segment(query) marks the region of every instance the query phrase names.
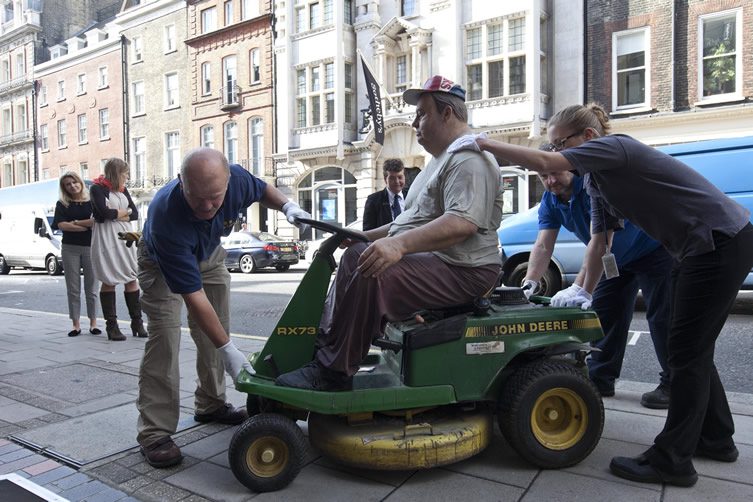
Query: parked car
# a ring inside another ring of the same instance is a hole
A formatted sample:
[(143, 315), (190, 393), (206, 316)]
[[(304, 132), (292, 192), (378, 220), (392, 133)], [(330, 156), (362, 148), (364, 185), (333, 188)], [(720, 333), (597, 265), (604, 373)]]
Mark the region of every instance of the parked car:
[[(699, 172), (732, 199), (753, 212), (753, 136), (740, 138), (706, 141), (666, 146), (657, 149), (677, 158)], [(502, 282), (507, 285), (519, 285), (526, 274), (528, 258), (538, 233), (538, 206), (505, 219), (498, 230), (503, 267)], [(581, 267), (586, 247), (570, 232), (561, 227), (549, 266), (541, 281), (543, 295), (550, 296), (572, 283)], [(753, 269), (744, 281), (743, 288), (753, 289)]]
[[(305, 260), (310, 263), (313, 259), (314, 254), (319, 248), (326, 238), (330, 237), (333, 234), (327, 233), (319, 239), (308, 242), (308, 246), (305, 252)], [(351, 230), (362, 231), (363, 223), (361, 219), (358, 219), (344, 227)], [(338, 264), (345, 249), (338, 249), (334, 252), (333, 257)]]
[(280, 272), (288, 270), (290, 266), (299, 262), (298, 246), (296, 242), (290, 241), (266, 232), (258, 232), (242, 231), (233, 233), (222, 239), (222, 246), (228, 252), (224, 262), (229, 271), (239, 270), (244, 273), (252, 273), (259, 269), (273, 267)]

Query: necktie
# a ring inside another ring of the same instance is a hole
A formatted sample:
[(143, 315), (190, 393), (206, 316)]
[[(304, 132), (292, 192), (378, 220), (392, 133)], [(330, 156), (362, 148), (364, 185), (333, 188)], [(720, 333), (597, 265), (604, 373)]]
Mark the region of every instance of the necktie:
[(400, 195), (395, 195), (393, 199), (393, 203), (391, 207), (392, 212), (393, 220), (397, 218), (397, 217), (401, 212), (400, 199)]

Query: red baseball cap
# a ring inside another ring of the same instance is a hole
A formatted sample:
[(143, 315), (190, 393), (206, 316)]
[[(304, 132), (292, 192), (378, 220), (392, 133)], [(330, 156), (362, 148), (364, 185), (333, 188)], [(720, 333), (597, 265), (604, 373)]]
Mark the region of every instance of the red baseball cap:
[(466, 91), (459, 85), (446, 78), (439, 75), (435, 75), (427, 80), (421, 89), (409, 89), (403, 92), (403, 100), (410, 105), (416, 105), (421, 94), (429, 92), (443, 92), (451, 94), (465, 101)]

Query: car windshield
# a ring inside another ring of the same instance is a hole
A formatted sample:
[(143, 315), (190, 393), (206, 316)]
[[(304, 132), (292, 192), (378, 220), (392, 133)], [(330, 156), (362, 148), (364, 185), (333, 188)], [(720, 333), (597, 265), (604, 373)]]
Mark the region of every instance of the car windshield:
[(259, 239), (265, 241), (284, 241), (287, 239), (284, 239), (276, 235), (266, 232), (259, 232), (259, 233), (252, 234)]

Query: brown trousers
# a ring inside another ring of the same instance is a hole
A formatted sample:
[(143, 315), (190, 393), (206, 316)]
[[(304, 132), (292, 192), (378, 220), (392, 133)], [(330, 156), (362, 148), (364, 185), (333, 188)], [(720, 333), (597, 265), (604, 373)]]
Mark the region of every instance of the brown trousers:
[(364, 278), (357, 270), (358, 259), (368, 245), (363, 242), (349, 248), (343, 255), (334, 281), (329, 291), (320, 326), (319, 349), (316, 356), (320, 363), (329, 368), (350, 375), (355, 374), (361, 361), (366, 357), (372, 341), (381, 335), (385, 322), (405, 319), (420, 309), (435, 309), (469, 302), (485, 293), (496, 283), (501, 267), (495, 264), (476, 267), (461, 267), (448, 264), (430, 252), (409, 254), (375, 278)]

